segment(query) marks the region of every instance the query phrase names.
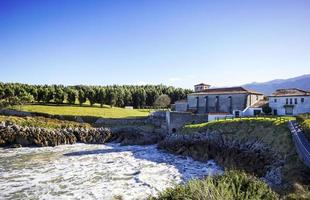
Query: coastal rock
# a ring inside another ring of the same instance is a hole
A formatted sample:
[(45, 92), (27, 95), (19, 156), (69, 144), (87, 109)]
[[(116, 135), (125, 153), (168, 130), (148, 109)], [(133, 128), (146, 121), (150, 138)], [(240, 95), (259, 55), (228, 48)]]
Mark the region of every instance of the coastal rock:
[(122, 127), (118, 128), (113, 128), (111, 129), (112, 133), (112, 136), (109, 141), (110, 141), (118, 142), (124, 145), (142, 145), (155, 144), (160, 141), (164, 138), (163, 133), (158, 131), (152, 130), (148, 130), (148, 131), (141, 128), (135, 127)]
[(74, 129), (70, 128), (52, 130), (43, 128), (35, 127), (24, 127), (14, 124), (10, 122), (2, 122), (0, 125), (0, 146), (5, 146), (9, 147), (18, 146), (36, 146), (40, 147), (49, 146), (56, 146), (62, 144), (73, 144), (77, 142), (90, 143), (103, 144), (111, 137), (111, 133), (109, 129), (99, 128), (91, 128), (87, 129), (79, 128)]
[(250, 173), (254, 173), (260, 177), (264, 177), (269, 182), (275, 184), (281, 184), (281, 167), (284, 163), (282, 156), (260, 141), (252, 140), (241, 141), (224, 135), (207, 132), (209, 133), (183, 134), (174, 134), (167, 136), (164, 140), (160, 142), (158, 146), (171, 152), (174, 153), (186, 156), (190, 156), (196, 160), (205, 161), (212, 159), (222, 166), (229, 169), (240, 169)]

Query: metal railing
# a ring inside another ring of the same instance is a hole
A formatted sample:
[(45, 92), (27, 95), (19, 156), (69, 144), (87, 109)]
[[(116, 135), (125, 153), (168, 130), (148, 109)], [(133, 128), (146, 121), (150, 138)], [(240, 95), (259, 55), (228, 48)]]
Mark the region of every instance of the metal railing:
[(296, 121), (289, 121), (289, 128), (292, 134), (293, 140), (298, 154), (300, 159), (304, 162), (304, 164), (310, 168), (310, 143), (305, 137), (300, 126), (299, 125)]

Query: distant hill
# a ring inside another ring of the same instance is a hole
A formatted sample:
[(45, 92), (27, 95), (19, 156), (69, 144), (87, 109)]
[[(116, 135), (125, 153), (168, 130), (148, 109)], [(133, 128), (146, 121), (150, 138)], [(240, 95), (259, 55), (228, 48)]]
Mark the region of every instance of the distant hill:
[(241, 85), (245, 88), (253, 90), (264, 93), (265, 95), (269, 95), (277, 89), (286, 88), (298, 88), (306, 90), (310, 90), (310, 74), (306, 74), (308, 75), (304, 75), (293, 78), (287, 79), (278, 79), (266, 82), (260, 83), (256, 83), (256, 82), (243, 85)]

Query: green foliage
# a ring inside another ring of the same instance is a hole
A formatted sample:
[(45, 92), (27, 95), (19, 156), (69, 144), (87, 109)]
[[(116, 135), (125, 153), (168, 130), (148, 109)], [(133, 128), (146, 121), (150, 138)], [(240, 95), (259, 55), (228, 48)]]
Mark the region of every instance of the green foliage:
[(97, 95), (96, 100), (98, 104), (99, 102), (100, 106), (100, 107), (104, 107), (103, 106), (105, 102), (105, 98), (106, 96), (105, 89), (103, 88), (99, 88), (97, 92)]
[(198, 132), (204, 132), (208, 130), (211, 131), (215, 131), (221, 134), (224, 134), (228, 137), (232, 137), (235, 139), (245, 140), (252, 139), (257, 139), (275, 148), (276, 150), (286, 154), (295, 151), (294, 147), (289, 130), (286, 122), (290, 119), (295, 119), (292, 117), (270, 117), (266, 118), (262, 117), (255, 117), (251, 118), (239, 118), (223, 120), (215, 121), (199, 124), (191, 124), (187, 125), (180, 131), (184, 134), (188, 134)]
[(193, 91), (190, 90), (165, 86), (161, 85), (148, 85), (138, 86), (126, 85), (120, 86), (116, 85), (110, 86), (88, 86), (80, 85), (74, 86), (52, 85), (33, 85), (14, 83), (0, 83), (0, 99), (6, 99), (10, 101), (11, 98), (19, 98), (21, 94), (26, 93), (31, 94), (36, 102), (53, 103), (61, 104), (67, 100), (70, 104), (75, 104), (74, 96), (79, 100), (80, 106), (88, 100), (92, 106), (96, 103), (103, 105), (108, 104), (112, 106), (122, 107), (127, 106), (132, 106), (136, 108), (153, 107), (155, 101), (161, 94), (167, 94), (170, 98), (172, 103), (178, 100), (186, 98), (187, 94)]
[(154, 107), (166, 108), (170, 105), (171, 101), (170, 97), (168, 95), (162, 94), (164, 95), (161, 95), (156, 99), (154, 103)]
[(21, 126), (36, 127), (46, 128), (53, 129), (69, 127), (73, 128), (76, 127), (90, 127), (90, 125), (86, 123), (83, 123), (83, 124), (75, 122), (62, 120), (48, 118), (40, 117), (22, 117), (10, 116), (6, 116), (0, 115), (0, 122), (5, 121), (9, 121), (16, 124)]
[(224, 175), (220, 175), (212, 177), (208, 177), (203, 180), (190, 180), (187, 184), (183, 185), (178, 185), (173, 188), (170, 188), (161, 193), (160, 193), (158, 197), (150, 197), (149, 200), (204, 200), (246, 200), (275, 200), (280, 198), (266, 183), (259, 179), (251, 175), (249, 175), (243, 172), (235, 171), (226, 171)]
[(262, 111), (267, 115), (271, 114), (272, 113), (272, 109), (268, 106), (270, 105), (265, 105), (262, 107)]
[(96, 100), (96, 94), (94, 90), (90, 88), (87, 88), (85, 96), (89, 101), (91, 106), (93, 106), (95, 104)]
[(85, 93), (82, 89), (79, 89), (78, 92), (78, 100), (81, 107), (82, 105), (82, 104), (86, 102), (86, 98)]
[(64, 91), (60, 88), (56, 88), (55, 91), (54, 98), (54, 102), (58, 104), (62, 104), (64, 100), (65, 96), (65, 95)]
[(67, 100), (69, 104), (75, 104), (76, 100), (76, 99), (78, 95), (77, 91), (70, 88), (68, 89), (67, 90)]
[(304, 114), (299, 116), (298, 115), (297, 120), (300, 124), (302, 128), (304, 133), (305, 133), (305, 135), (308, 139), (309, 141), (310, 139), (310, 114)]

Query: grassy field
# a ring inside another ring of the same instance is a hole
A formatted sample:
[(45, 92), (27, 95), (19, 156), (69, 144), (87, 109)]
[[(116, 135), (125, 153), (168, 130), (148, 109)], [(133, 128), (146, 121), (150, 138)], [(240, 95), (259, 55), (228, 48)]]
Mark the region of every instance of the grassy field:
[(246, 139), (257, 139), (265, 143), (270, 145), (282, 153), (286, 154), (290, 152), (294, 151), (294, 147), (288, 127), (287, 122), (288, 119), (294, 119), (293, 117), (271, 118), (248, 118), (234, 119), (214, 121), (206, 123), (199, 124), (187, 125), (182, 129), (181, 133), (186, 134), (197, 132), (203, 132), (209, 130), (213, 131), (214, 130), (229, 137), (237, 138), (241, 140)]
[(69, 127), (91, 127), (90, 124), (84, 123), (79, 123), (70, 121), (54, 119), (42, 117), (24, 117), (8, 116), (4, 116), (0, 115), (0, 122), (5, 121), (9, 121), (13, 123), (21, 126), (36, 127), (46, 128), (53, 129)]
[(86, 105), (81, 107), (76, 105), (68, 105), (65, 104), (61, 105), (30, 105), (14, 106), (13, 109), (24, 111), (31, 112), (45, 113), (53, 115), (59, 115), (82, 116), (88, 116), (108, 118), (126, 118), (141, 117), (149, 115), (150, 111), (149, 109), (129, 109), (114, 107), (105, 106), (102, 108), (98, 106), (95, 106), (91, 107)]

